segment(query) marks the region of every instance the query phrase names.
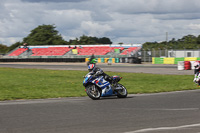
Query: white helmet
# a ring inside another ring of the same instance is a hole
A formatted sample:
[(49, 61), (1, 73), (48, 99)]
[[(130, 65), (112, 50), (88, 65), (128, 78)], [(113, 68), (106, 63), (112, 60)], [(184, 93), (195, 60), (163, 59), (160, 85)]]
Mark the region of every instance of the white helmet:
[(197, 60), (195, 63), (194, 61), (194, 65), (195, 69), (199, 69), (200, 68), (200, 64)]

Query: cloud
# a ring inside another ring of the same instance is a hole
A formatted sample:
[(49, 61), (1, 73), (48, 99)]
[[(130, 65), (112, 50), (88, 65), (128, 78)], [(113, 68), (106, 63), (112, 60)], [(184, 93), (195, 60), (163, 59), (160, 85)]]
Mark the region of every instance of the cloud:
[(191, 1), (185, 0), (147, 0), (126, 0), (122, 0), (124, 1), (116, 0), (118, 1), (113, 0), (113, 2), (118, 3), (116, 7), (115, 4), (110, 3), (110, 7), (113, 7), (115, 11), (126, 14), (137, 14), (141, 13), (142, 14), (146, 13), (151, 14), (160, 14), (177, 13), (193, 13), (200, 12), (199, 5), (199, 1), (197, 0), (189, 0)]
[(104, 36), (105, 33), (109, 31), (112, 31), (111, 25), (110, 27), (108, 24), (101, 24), (89, 21), (85, 21), (83, 22), (82, 23), (80, 28), (84, 31), (83, 32), (87, 34), (87, 35), (94, 36), (99, 36), (97, 37), (101, 36)]
[(187, 26), (193, 30), (200, 30), (200, 24), (190, 24)]
[(198, 19), (200, 19), (199, 13), (179, 13), (175, 14), (159, 14), (155, 15), (156, 20), (157, 19), (166, 20), (190, 20), (195, 19), (193, 20)]
[(64, 2), (79, 2), (88, 1), (86, 0), (22, 0), (22, 2), (33, 2), (31, 3), (43, 2), (47, 3), (51, 2), (55, 3)]
[(126, 43), (141, 43), (153, 41), (161, 41), (165, 40), (166, 31), (168, 32), (169, 38), (175, 38), (177, 39), (189, 34), (199, 35), (200, 15), (200, 0), (125, 0), (54, 0), (1, 0), (0, 3), (0, 43), (10, 45), (14, 42), (20, 41), (29, 34), (31, 30), (42, 24), (55, 24), (56, 28), (63, 37), (67, 40), (77, 38), (84, 34), (89, 36), (106, 37), (110, 38), (113, 43), (117, 43), (121, 42)]

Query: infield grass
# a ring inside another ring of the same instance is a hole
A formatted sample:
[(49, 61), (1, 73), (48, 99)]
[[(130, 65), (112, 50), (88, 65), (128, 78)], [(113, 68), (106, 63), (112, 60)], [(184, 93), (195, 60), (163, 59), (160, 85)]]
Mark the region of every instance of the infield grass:
[[(82, 84), (83, 80), (83, 76), (87, 74), (87, 71), (82, 71), (60, 70), (55, 70), (33, 69), (27, 69), (5, 68), (0, 68), (0, 100), (26, 99), (54, 98), (63, 97), (75, 97), (86, 96), (85, 90)], [(164, 92), (185, 90), (200, 89), (192, 82), (193, 78), (193, 75), (164, 75), (152, 74), (136, 73), (132, 73), (106, 72), (107, 74), (112, 75), (118, 75), (124, 78), (119, 82), (127, 88), (129, 94), (136, 93), (134, 94), (141, 93), (151, 93)]]

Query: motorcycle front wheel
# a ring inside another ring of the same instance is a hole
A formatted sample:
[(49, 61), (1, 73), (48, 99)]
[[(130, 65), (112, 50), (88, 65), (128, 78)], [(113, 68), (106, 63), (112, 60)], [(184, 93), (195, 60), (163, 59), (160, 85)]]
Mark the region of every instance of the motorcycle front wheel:
[(120, 98), (126, 98), (128, 94), (127, 89), (121, 84), (116, 85), (121, 88), (121, 90), (120, 88), (117, 92), (117, 97)]
[(86, 88), (86, 92), (89, 97), (94, 100), (96, 100), (100, 99), (101, 93), (97, 87), (98, 86), (92, 85), (88, 85)]

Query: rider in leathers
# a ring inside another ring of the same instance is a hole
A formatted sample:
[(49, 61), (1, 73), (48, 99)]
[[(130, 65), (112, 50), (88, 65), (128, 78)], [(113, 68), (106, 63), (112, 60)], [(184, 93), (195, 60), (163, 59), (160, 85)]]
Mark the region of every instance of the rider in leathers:
[(103, 70), (98, 67), (95, 66), (95, 64), (89, 64), (88, 67), (89, 72), (92, 72), (93, 73), (93, 77), (100, 76), (101, 74), (104, 78), (106, 80), (112, 84), (113, 84), (113, 78), (108, 75), (107, 74), (103, 72)]

